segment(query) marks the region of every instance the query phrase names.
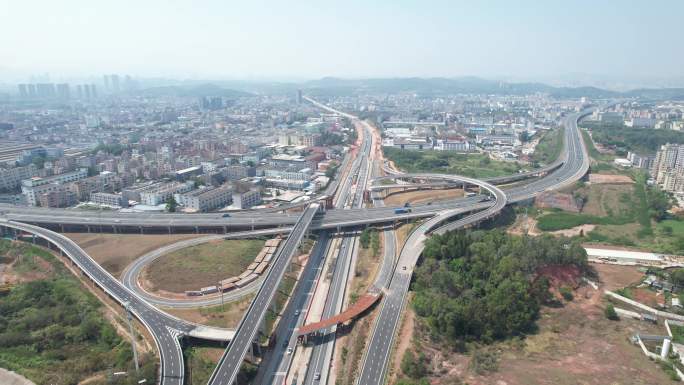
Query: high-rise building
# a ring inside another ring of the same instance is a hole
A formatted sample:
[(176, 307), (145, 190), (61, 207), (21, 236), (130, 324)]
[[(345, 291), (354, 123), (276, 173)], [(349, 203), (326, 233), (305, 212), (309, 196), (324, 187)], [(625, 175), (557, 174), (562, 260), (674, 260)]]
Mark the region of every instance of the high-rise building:
[(76, 86), (76, 95), (78, 99), (82, 99), (84, 96), (83, 88), (80, 84)]
[(38, 83), (40, 84), (36, 84), (36, 92), (38, 97), (42, 99), (47, 99), (54, 98), (56, 94), (55, 89), (55, 87), (53, 83)]
[(95, 84), (91, 84), (90, 87), (90, 92), (91, 96), (93, 99), (97, 98), (97, 92)]
[(25, 84), (19, 84), (18, 87), (20, 98), (24, 99), (28, 98), (28, 94), (27, 85)]
[(28, 84), (27, 87), (28, 93), (28, 97), (31, 98), (35, 98), (37, 95), (36, 88), (35, 84)]
[(69, 84), (65, 83), (61, 83), (63, 84), (57, 84), (57, 95), (60, 99), (64, 100), (68, 100), (70, 97), (70, 88)]
[(684, 192), (684, 145), (678, 144), (668, 144), (662, 145), (657, 153), (651, 169), (651, 175), (655, 180), (657, 184), (661, 186), (664, 190), (672, 192)]
[(104, 89), (105, 92), (109, 92), (110, 90), (110, 79), (108, 75), (103, 75), (103, 79)]
[(302, 90), (298, 88), (296, 98), (296, 102), (298, 105), (302, 103), (303, 99)]
[(115, 74), (111, 74), (113, 75), (110, 75), (112, 91), (116, 93), (118, 93), (120, 90), (119, 76)]

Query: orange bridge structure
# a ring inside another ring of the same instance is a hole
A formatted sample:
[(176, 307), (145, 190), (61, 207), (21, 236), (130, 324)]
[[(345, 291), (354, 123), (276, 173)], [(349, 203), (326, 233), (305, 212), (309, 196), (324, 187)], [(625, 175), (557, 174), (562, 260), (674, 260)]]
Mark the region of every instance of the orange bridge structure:
[(381, 297), (383, 293), (379, 292), (377, 293), (368, 293), (361, 297), (352, 305), (342, 312), (329, 318), (305, 325), (299, 328), (298, 333), (299, 336), (306, 336), (320, 330), (349, 321), (357, 317), (373, 306)]

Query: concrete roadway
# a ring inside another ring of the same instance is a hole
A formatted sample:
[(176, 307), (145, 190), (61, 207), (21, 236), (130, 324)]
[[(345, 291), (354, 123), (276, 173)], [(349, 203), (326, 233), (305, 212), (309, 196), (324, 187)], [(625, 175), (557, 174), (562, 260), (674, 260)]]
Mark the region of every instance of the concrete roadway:
[(314, 298), (315, 287), (320, 280), (324, 262), (332, 243), (328, 232), (322, 231), (319, 235), (308, 262), (298, 284), (281, 316), (275, 331), (276, 339), (276, 345), (263, 362), (265, 366), (260, 378), (257, 378), (257, 383), (280, 384), (284, 382), (296, 353), (298, 346), (297, 335), (293, 332), (304, 324), (308, 310)]
[[(344, 304), (350, 273), (353, 267), (353, 261), (358, 251), (358, 236), (354, 234), (343, 234), (343, 238), (334, 263), (333, 274), (326, 298), (321, 319), (328, 318), (341, 312)], [(312, 350), (307, 369), (303, 380), (303, 384), (312, 384), (318, 382), (325, 383), (329, 377), (329, 371), (333, 356), (336, 339), (336, 326), (319, 331), (321, 335), (317, 340)], [(366, 123), (353, 118), (353, 120), (364, 126), (364, 141), (358, 159), (357, 187), (355, 193), (351, 197), (351, 203), (345, 204), (348, 196), (344, 195), (338, 205), (348, 207), (352, 209), (363, 207), (363, 193), (368, 183), (372, 165), (369, 157), (373, 145), (371, 127)]]
[(496, 205), (475, 214), (445, 225), (443, 223), (453, 216), (454, 212), (445, 212), (427, 221), (412, 232), (402, 248), (397, 266), (391, 279), (389, 289), (383, 299), (379, 314), (375, 321), (370, 341), (363, 359), (361, 371), (356, 384), (363, 385), (379, 385), (384, 383), (390, 359), (390, 354), (406, 299), (413, 271), (429, 233), (433, 231), (441, 233), (478, 222), (496, 214), (508, 200), (515, 202), (532, 198), (537, 194), (548, 189), (562, 188), (579, 180), (588, 171), (588, 159), (581, 135), (577, 127), (577, 121), (586, 113), (572, 114), (565, 119), (565, 146), (561, 156), (564, 161), (563, 166), (542, 179), (506, 192), (507, 196), (502, 199), (498, 192)]
[(296, 253), (302, 240), (308, 231), (310, 223), (320, 206), (316, 203), (312, 203), (302, 214), (300, 219), (295, 225), (292, 232), (279, 248), (272, 264), (263, 283), (238, 326), (235, 336), (222, 356), (209, 381), (209, 385), (230, 385), (234, 383), (246, 353), (251, 347), (257, 333), (261, 328), (267, 311), (272, 302), (284, 275), (293, 257)]
[(111, 297), (124, 306), (128, 304), (132, 313), (143, 323), (153, 337), (160, 353), (160, 384), (165, 385), (182, 385), (184, 380), (184, 371), (182, 351), (178, 339), (179, 335), (188, 334), (197, 326), (171, 316), (155, 308), (131, 292), (99, 265), (71, 240), (62, 235), (40, 227), (2, 220), (0, 226), (20, 230), (27, 233), (33, 234), (48, 241), (57, 247), (69, 257), (82, 271)]

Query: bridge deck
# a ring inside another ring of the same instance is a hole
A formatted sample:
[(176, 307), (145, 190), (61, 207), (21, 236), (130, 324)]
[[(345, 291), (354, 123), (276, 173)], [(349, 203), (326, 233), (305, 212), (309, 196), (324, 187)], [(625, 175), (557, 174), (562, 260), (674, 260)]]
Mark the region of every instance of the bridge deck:
[(318, 330), (324, 329), (334, 325), (346, 322), (356, 317), (371, 307), (381, 298), (381, 294), (366, 294), (351, 306), (344, 311), (338, 314), (323, 320), (300, 327), (298, 331), (298, 335), (304, 335), (312, 333)]

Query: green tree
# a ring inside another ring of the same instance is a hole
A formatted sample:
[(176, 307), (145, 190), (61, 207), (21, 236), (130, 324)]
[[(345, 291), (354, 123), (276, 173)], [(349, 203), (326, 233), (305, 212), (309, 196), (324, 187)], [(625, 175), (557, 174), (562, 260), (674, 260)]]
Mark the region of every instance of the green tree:
[(365, 228), (362, 232), (359, 238), (360, 243), (362, 247), (362, 248), (366, 249), (369, 247), (371, 239), (371, 231), (369, 228)]
[(169, 197), (166, 202), (166, 210), (169, 212), (176, 212), (178, 204), (173, 196), (173, 195)]
[(414, 379), (418, 379), (422, 378), (426, 376), (428, 371), (427, 366), (427, 359), (422, 351), (417, 357), (411, 350), (407, 350), (404, 354), (402, 358), (401, 367), (403, 373), (409, 377)]
[(619, 318), (617, 312), (616, 312), (614, 307), (612, 304), (608, 304), (604, 310), (604, 313), (607, 319), (612, 320), (618, 320)]
[(684, 268), (677, 268), (679, 269), (672, 270), (670, 273), (670, 279), (672, 283), (676, 285), (681, 287), (684, 286)]
[(567, 301), (572, 301), (574, 298), (572, 291), (569, 287), (565, 286), (563, 286), (559, 288), (559, 291), (562, 297)]

